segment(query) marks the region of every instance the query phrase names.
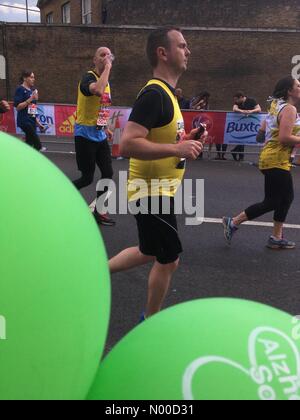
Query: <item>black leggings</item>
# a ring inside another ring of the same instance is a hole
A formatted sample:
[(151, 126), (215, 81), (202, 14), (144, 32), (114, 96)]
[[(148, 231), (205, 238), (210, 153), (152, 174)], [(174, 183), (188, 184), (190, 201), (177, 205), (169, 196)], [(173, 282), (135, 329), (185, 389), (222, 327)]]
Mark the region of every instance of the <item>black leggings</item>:
[(40, 151), (42, 147), (40, 139), (36, 132), (36, 128), (31, 124), (29, 122), (28, 124), (24, 124), (20, 125), (20, 127), (25, 134), (26, 138), (26, 144), (27, 144), (37, 150)]
[(245, 210), (245, 212), (249, 220), (253, 220), (269, 212), (274, 211), (274, 222), (284, 223), (287, 217), (289, 210), (294, 199), (294, 191), (292, 175), (289, 171), (273, 168), (275, 169), (265, 170), (262, 171), (265, 177), (265, 198), (263, 202), (254, 205)]
[[(88, 186), (93, 183), (96, 166), (97, 165), (101, 172), (102, 179), (113, 179), (113, 172), (111, 154), (110, 148), (107, 140), (100, 142), (94, 142), (82, 137), (75, 137), (75, 146), (77, 163), (79, 171), (82, 173), (81, 177), (73, 182), (73, 183), (78, 190)], [(99, 191), (97, 195), (98, 197), (107, 191), (107, 187), (104, 191)]]

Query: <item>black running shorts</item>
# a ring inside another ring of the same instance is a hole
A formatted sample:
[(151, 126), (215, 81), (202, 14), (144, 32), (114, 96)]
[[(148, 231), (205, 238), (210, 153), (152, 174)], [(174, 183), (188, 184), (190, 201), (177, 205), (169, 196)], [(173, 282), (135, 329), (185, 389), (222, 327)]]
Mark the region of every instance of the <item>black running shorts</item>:
[[(148, 256), (154, 256), (159, 263), (164, 265), (173, 263), (177, 261), (179, 257), (179, 254), (183, 252), (182, 245), (178, 233), (176, 216), (174, 210), (174, 198), (164, 197), (157, 198), (159, 201), (159, 209), (156, 209), (151, 206), (151, 197), (137, 202), (136, 206), (141, 208), (141, 213), (135, 216), (137, 222), (139, 238), (139, 244), (141, 253)], [(165, 203), (169, 202), (168, 214), (163, 214), (163, 202)], [(147, 212), (147, 214), (142, 214), (142, 211)]]

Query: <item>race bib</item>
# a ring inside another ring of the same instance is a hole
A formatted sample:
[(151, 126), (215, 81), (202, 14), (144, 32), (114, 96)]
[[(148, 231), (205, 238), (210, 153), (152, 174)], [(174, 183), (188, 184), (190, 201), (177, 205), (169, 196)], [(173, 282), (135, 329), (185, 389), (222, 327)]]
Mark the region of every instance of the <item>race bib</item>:
[(100, 107), (97, 122), (97, 127), (106, 128), (108, 125), (110, 115), (109, 108), (111, 105), (111, 98), (109, 94), (108, 93), (104, 93), (101, 98), (100, 105)]
[(32, 104), (28, 106), (28, 114), (34, 116), (36, 116), (38, 114), (38, 110), (37, 105), (33, 104)]

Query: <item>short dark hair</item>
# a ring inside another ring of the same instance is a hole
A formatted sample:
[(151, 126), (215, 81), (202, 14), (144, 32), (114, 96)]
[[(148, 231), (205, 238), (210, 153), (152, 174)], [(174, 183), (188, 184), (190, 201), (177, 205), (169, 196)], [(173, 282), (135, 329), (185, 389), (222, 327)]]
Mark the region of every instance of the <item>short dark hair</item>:
[(246, 97), (245, 93), (242, 91), (238, 91), (234, 96), (234, 98), (237, 98)]
[(198, 96), (200, 98), (198, 99), (202, 99), (206, 98), (209, 99), (211, 95), (208, 91), (201, 91)]
[(156, 68), (158, 64), (157, 50), (159, 47), (163, 47), (167, 49), (171, 48), (170, 47), (170, 40), (168, 36), (168, 34), (172, 31), (176, 31), (182, 33), (182, 29), (175, 27), (170, 26), (166, 27), (160, 28), (154, 31), (149, 35), (147, 45), (147, 56), (152, 67)]
[(20, 82), (22, 83), (25, 81), (23, 80), (31, 76), (32, 73), (33, 75), (33, 71), (27, 70), (23, 70), (20, 77)]
[(293, 89), (294, 85), (296, 79), (291, 76), (287, 76), (279, 81), (276, 85), (273, 93), (273, 97), (277, 99), (282, 99), (287, 100), (289, 95), (288, 94), (289, 90)]

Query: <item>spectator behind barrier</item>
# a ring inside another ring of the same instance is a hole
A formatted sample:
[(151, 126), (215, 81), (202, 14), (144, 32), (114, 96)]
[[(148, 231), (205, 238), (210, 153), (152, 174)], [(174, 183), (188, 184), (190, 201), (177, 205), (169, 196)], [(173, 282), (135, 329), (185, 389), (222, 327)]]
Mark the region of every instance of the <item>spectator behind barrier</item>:
[(0, 113), (5, 113), (9, 111), (10, 110), (10, 106), (8, 102), (0, 98)]
[(209, 103), (210, 93), (206, 91), (203, 91), (201, 92), (191, 100), (190, 105), (190, 109), (201, 111), (209, 110)]
[(179, 105), (181, 110), (189, 110), (190, 108), (190, 101), (184, 97), (183, 92), (184, 91), (180, 88), (177, 88), (175, 92), (175, 96), (177, 97)]
[[(234, 112), (244, 114), (245, 116), (249, 116), (256, 113), (260, 113), (262, 111), (260, 106), (255, 99), (246, 96), (243, 92), (239, 91), (234, 96), (234, 103), (233, 110)], [(237, 145), (232, 151), (232, 156), (235, 161), (243, 161), (244, 157), (245, 145)]]

